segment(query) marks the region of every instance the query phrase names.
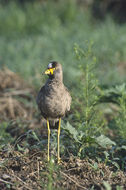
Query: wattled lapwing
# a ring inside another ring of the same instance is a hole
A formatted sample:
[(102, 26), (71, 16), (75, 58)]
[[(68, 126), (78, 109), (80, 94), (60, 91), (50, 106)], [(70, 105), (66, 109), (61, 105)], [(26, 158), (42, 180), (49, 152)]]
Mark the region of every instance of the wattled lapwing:
[(37, 103), (43, 117), (47, 120), (48, 136), (48, 161), (50, 160), (49, 153), (50, 135), (50, 123), (53, 119), (53, 121), (58, 121), (58, 132), (57, 145), (58, 143), (57, 152), (57, 157), (58, 163), (60, 162), (59, 143), (60, 129), (61, 123), (61, 119), (65, 114), (66, 112), (70, 110), (71, 101), (71, 97), (66, 87), (64, 86), (63, 81), (63, 73), (61, 64), (55, 61), (53, 61), (48, 64), (48, 68), (47, 69), (44, 73), (45, 74), (49, 77), (45, 84), (40, 90), (37, 96)]

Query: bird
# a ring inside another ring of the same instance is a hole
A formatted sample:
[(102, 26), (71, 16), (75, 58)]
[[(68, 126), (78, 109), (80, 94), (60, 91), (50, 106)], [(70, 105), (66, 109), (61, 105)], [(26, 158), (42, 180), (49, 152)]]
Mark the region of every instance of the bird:
[(63, 71), (62, 66), (59, 62), (55, 61), (51, 61), (48, 65), (47, 68), (43, 74), (48, 75), (48, 78), (44, 86), (43, 85), (38, 93), (36, 100), (37, 104), (42, 116), (46, 119), (47, 126), (48, 132), (48, 162), (50, 159), (49, 149), (50, 147), (50, 126), (51, 122), (55, 122), (54, 123), (58, 122), (57, 139), (57, 160), (59, 164), (61, 160), (60, 155), (60, 150), (59, 146), (60, 142), (60, 136), (61, 122), (61, 118), (64, 117), (67, 112), (70, 111), (71, 101), (72, 99), (70, 94), (68, 90), (63, 83)]

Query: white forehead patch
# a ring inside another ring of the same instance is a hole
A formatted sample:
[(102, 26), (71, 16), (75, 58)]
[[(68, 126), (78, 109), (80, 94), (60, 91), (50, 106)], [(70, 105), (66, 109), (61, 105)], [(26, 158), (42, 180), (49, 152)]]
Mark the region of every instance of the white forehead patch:
[(48, 68), (52, 68), (52, 63), (49, 63), (48, 66)]

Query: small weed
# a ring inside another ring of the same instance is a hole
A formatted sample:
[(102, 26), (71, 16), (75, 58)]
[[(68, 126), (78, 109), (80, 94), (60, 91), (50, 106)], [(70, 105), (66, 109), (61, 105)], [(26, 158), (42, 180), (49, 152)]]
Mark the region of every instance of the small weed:
[(0, 125), (0, 132), (1, 130), (0, 137), (0, 149), (8, 143), (14, 142), (12, 141), (14, 140), (8, 132), (6, 132), (6, 130), (8, 126), (8, 122), (2, 122)]
[(119, 109), (118, 115), (117, 115), (115, 119), (117, 127), (118, 127), (118, 129), (120, 136), (124, 139), (126, 139), (126, 85), (124, 82), (122, 85), (118, 86), (116, 86), (115, 90), (118, 92), (119, 96), (117, 100), (118, 103), (120, 108)]
[(54, 165), (54, 159), (51, 158), (51, 159), (48, 165), (48, 171), (49, 169), (48, 177), (48, 181), (47, 190), (53, 190), (53, 179)]

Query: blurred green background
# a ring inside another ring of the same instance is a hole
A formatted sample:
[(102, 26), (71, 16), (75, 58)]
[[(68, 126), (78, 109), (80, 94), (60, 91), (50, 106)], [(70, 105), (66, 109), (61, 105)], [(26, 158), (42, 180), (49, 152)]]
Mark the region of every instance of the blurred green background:
[(18, 1), (1, 0), (0, 3), (0, 66), (6, 66), (13, 71), (18, 73), (26, 80), (35, 85), (36, 88), (39, 88), (41, 83), (41, 73), (51, 60), (56, 60), (62, 63), (64, 72), (64, 81), (67, 86), (73, 88), (78, 85), (76, 80), (80, 73), (77, 63), (74, 56), (73, 49), (74, 43), (76, 43), (83, 47), (87, 41), (93, 41), (94, 43), (93, 49), (94, 53), (97, 58), (97, 77), (99, 80), (101, 86), (111, 86), (117, 84), (121, 84), (126, 78), (126, 27), (125, 20), (126, 16), (125, 9), (125, 2), (120, 0), (115, 2), (111, 0), (107, 1), (91, 0), (39, 0), (16, 0)]

